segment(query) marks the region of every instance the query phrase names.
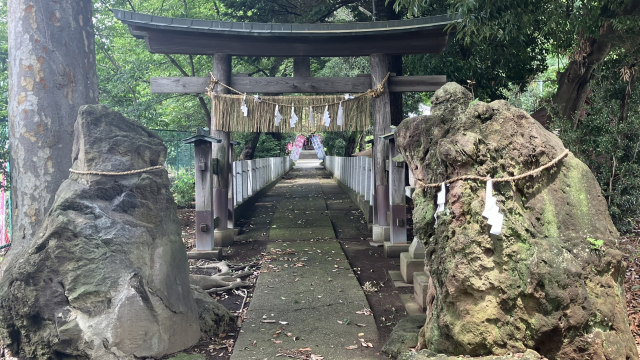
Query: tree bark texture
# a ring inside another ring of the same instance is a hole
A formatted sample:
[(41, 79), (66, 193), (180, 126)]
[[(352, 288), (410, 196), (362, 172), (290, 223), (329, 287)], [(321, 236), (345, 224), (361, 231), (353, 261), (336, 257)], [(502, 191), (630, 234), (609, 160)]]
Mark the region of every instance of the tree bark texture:
[(13, 209), (13, 231), (12, 238), (14, 251), (27, 245), (38, 231), (61, 183), (68, 178), (72, 151), (74, 127), (79, 106), (98, 103), (98, 86), (96, 68), (94, 33), (92, 21), (92, 2), (88, 0), (72, 0), (60, 2), (38, 0), (20, 1), (8, 1), (9, 55), (9, 126), (10, 130)]
[(260, 132), (254, 132), (253, 131), (251, 140), (246, 143), (244, 147), (240, 156), (239, 160), (253, 160), (256, 148), (260, 138)]
[(558, 74), (558, 89), (553, 99), (553, 103), (559, 106), (561, 116), (572, 120), (572, 126), (574, 130), (577, 129), (581, 111), (588, 95), (590, 91), (590, 82), (598, 65), (602, 63), (611, 50), (611, 42), (607, 40), (607, 36), (604, 36), (598, 40), (592, 39), (588, 40), (590, 50), (579, 59), (571, 61), (565, 71)]
[(356, 152), (358, 145), (358, 141), (360, 133), (356, 131), (351, 131), (351, 132), (346, 142), (345, 152), (344, 156), (348, 157), (352, 157), (355, 152), (356, 154)]
[[(211, 136), (221, 139), (222, 143), (212, 143), (212, 159), (215, 165), (215, 170), (212, 179), (214, 202), (214, 216), (219, 218), (218, 229), (223, 230), (227, 229), (228, 213), (228, 195), (229, 185), (228, 175), (231, 169), (228, 153), (230, 144), (230, 133), (225, 131), (215, 130), (214, 125), (215, 121), (212, 116), (211, 123)], [(229, 85), (231, 76), (231, 56), (226, 54), (214, 54), (213, 75), (221, 82)], [(216, 93), (228, 93), (229, 90), (219, 84), (212, 90)]]

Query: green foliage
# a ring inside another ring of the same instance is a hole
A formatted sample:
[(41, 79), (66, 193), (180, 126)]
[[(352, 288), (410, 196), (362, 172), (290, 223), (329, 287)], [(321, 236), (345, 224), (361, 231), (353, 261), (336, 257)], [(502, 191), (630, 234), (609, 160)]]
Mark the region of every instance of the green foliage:
[[(637, 83), (631, 84), (620, 78), (615, 70), (621, 68), (625, 59), (618, 57), (606, 60), (599, 78), (592, 83), (592, 94), (589, 99), (591, 103), (586, 109), (588, 115), (583, 118), (576, 129), (572, 129), (571, 122), (557, 117), (551, 123), (550, 128), (559, 130), (559, 134), (565, 145), (569, 149), (581, 160), (589, 166), (599, 183), (603, 194), (608, 203), (610, 215), (619, 231), (624, 233), (630, 231), (634, 225), (633, 219), (640, 217), (640, 157), (638, 153), (640, 149), (640, 87)], [(631, 92), (627, 116), (623, 121), (621, 114), (621, 104), (627, 90)]]
[(4, 179), (8, 179), (3, 187), (0, 183), (0, 187), (7, 189), (10, 187), (9, 174), (9, 155), (8, 141), (9, 143), (8, 132), (8, 40), (7, 13), (6, 1), (0, 4), (0, 173)]
[(325, 149), (325, 153), (330, 156), (345, 156), (345, 150), (347, 145), (346, 140), (348, 137), (348, 133), (338, 132), (327, 132), (322, 134), (322, 139), (323, 145)]
[(254, 154), (254, 159), (283, 156), (286, 142), (284, 147), (282, 144), (270, 134), (264, 134), (263, 132), (260, 136), (256, 150)]
[(171, 180), (172, 184), (170, 189), (174, 197), (174, 199), (177, 205), (182, 208), (190, 207), (193, 201), (195, 201), (195, 172), (191, 169), (181, 169), (176, 172), (174, 170)]
[(597, 251), (601, 251), (604, 243), (604, 240), (591, 238), (587, 238), (587, 240), (590, 244), (591, 245), (591, 249)]

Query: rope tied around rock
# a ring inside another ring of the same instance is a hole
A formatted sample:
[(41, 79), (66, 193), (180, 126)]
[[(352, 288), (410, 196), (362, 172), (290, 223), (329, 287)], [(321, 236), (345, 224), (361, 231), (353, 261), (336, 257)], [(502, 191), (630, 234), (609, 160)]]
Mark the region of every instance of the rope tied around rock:
[[(457, 181), (475, 180), (480, 181), (486, 181), (491, 180), (494, 182), (510, 182), (520, 180), (526, 177), (534, 176), (546, 169), (555, 165), (570, 153), (569, 149), (565, 149), (560, 155), (550, 162), (544, 165), (532, 170), (522, 174), (510, 177), (497, 178), (493, 179), (489, 177), (485, 177), (474, 175), (465, 175), (444, 181), (445, 184), (450, 184)], [(441, 186), (443, 182), (429, 184), (425, 184), (420, 181), (418, 181), (423, 188), (436, 188)]]
[(114, 172), (92, 171), (83, 171), (72, 169), (68, 170), (72, 173), (83, 175), (98, 175), (113, 176), (130, 175), (156, 170), (162, 169), (164, 168), (163, 164), (158, 166), (148, 167), (143, 169), (127, 171), (125, 172)]

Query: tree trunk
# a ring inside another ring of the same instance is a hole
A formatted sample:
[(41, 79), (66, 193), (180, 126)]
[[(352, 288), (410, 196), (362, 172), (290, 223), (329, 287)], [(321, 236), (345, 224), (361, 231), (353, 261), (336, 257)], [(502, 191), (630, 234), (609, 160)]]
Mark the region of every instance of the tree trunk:
[(611, 44), (606, 35), (598, 40), (592, 39), (587, 40), (589, 45), (586, 50), (581, 59), (571, 61), (565, 71), (558, 74), (558, 89), (556, 94), (553, 99), (553, 103), (559, 106), (560, 110), (560, 115), (564, 118), (572, 120), (572, 126), (574, 130), (578, 128), (578, 123), (583, 106), (590, 91), (590, 82), (593, 76), (593, 73), (597, 66), (601, 64), (609, 53), (611, 48)]
[(357, 146), (358, 146), (359, 132), (355, 131), (351, 131), (351, 132), (346, 142), (345, 152), (344, 156), (348, 157), (352, 157), (355, 152), (356, 154)]
[(621, 102), (620, 113), (620, 123), (626, 122), (628, 115), (629, 107), (632, 94), (633, 87), (635, 86), (635, 82), (637, 77), (637, 73), (635, 65), (630, 68), (631, 73), (627, 83), (627, 88), (624, 94)]
[(10, 162), (13, 176), (11, 180), (13, 201), (13, 253), (27, 245), (37, 233), (60, 185), (68, 176), (72, 162), (71, 158), (75, 120), (80, 106), (98, 103), (98, 89), (94, 35), (92, 20), (92, 2), (88, 0), (72, 0), (61, 2), (35, 0), (28, 2), (8, 1), (9, 74), (9, 120), (11, 151)]
[(239, 159), (240, 160), (252, 160), (254, 157), (255, 151), (260, 138), (261, 133), (259, 132), (253, 132), (251, 141), (247, 142), (244, 147)]

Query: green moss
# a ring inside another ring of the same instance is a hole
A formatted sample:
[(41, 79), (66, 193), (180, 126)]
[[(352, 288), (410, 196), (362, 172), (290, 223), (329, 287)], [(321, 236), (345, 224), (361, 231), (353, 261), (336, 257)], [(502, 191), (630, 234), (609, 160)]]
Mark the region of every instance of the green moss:
[(586, 189), (587, 188), (584, 183), (585, 174), (583, 174), (583, 168), (578, 164), (572, 163), (569, 167), (567, 179), (568, 185), (565, 190), (569, 197), (572, 203), (572, 207), (580, 214), (580, 219), (583, 221), (584, 225), (588, 225), (589, 221), (589, 202), (587, 198)]
[(432, 221), (435, 213), (435, 204), (422, 193), (418, 194), (416, 193), (413, 198), (415, 206), (413, 215), (414, 223), (419, 226), (425, 226)]
[(555, 208), (553, 204), (548, 197), (545, 191), (544, 196), (545, 202), (543, 210), (542, 217), (543, 228), (545, 235), (549, 238), (559, 238), (559, 233), (557, 221)]

